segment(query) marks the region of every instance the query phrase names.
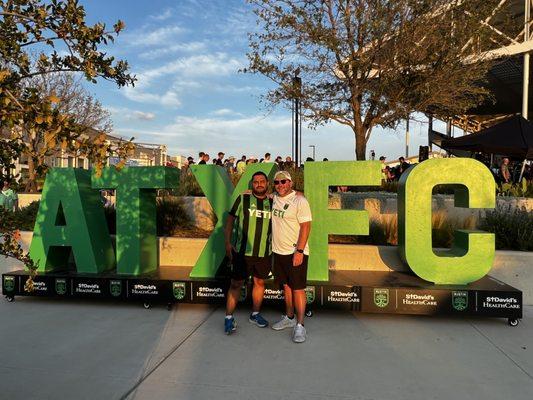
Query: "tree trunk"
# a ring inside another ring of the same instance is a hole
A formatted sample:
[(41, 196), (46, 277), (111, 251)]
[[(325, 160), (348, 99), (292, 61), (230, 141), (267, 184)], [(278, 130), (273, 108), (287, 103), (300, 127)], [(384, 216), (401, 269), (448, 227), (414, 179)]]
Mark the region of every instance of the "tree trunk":
[(37, 191), (36, 173), (35, 166), (33, 158), (30, 154), (26, 153), (28, 157), (28, 180), (26, 183), (25, 188), (25, 192), (28, 193), (36, 193)]
[(366, 133), (363, 127), (359, 127), (354, 127), (353, 132), (354, 130), (355, 142), (355, 150), (356, 160), (360, 161), (365, 160), (366, 160), (366, 139), (365, 135)]

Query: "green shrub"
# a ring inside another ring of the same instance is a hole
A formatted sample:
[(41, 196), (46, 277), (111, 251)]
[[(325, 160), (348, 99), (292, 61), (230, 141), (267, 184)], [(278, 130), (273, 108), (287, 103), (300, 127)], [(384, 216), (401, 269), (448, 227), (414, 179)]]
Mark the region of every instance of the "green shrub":
[[(33, 231), (37, 214), (39, 207), (39, 201), (34, 201), (27, 206), (18, 210), (14, 212), (9, 212), (2, 210), (2, 214), (0, 216), (1, 221), (7, 224), (4, 226), (13, 226), (20, 230), (25, 231)], [(9, 219), (9, 225), (7, 223)]]
[(480, 223), (480, 229), (490, 232), (495, 233), (496, 237), (496, 249), (502, 249), (528, 251), (533, 251), (533, 212), (524, 210), (499, 207), (492, 211), (487, 212), (485, 216)]
[(174, 190), (172, 194), (179, 196), (196, 196), (200, 197), (204, 196), (204, 194), (192, 172), (181, 173), (179, 187)]
[(190, 227), (191, 225), (191, 220), (185, 211), (183, 201), (180, 197), (170, 196), (165, 196), (157, 198), (157, 236), (173, 236), (176, 231), (181, 228)]
[(526, 179), (523, 179), (521, 184), (517, 183), (502, 183), (497, 186), (497, 195), (505, 196), (520, 197), (526, 197), (530, 198), (533, 197), (533, 184), (528, 182)]

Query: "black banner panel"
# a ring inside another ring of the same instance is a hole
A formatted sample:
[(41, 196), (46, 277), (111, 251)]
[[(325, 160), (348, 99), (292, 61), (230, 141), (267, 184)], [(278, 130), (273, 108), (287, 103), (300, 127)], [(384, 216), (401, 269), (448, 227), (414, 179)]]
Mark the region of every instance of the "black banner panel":
[[(307, 309), (312, 310), (321, 307), (374, 313), (466, 316), (470, 315), (505, 318), (516, 321), (522, 317), (522, 291), (488, 276), (466, 286), (434, 285), (409, 274), (396, 272), (346, 271), (337, 274), (331, 270), (329, 282), (309, 282), (305, 289)], [(174, 274), (168, 272), (163, 279), (156, 274), (141, 277), (109, 274), (105, 276), (87, 275), (60, 272), (39, 274), (34, 277), (32, 286), (27, 283), (29, 275), (27, 271), (15, 271), (1, 275), (3, 295), (11, 301), (16, 296), (51, 296), (55, 297), (100, 298), (140, 301), (150, 304), (159, 302), (176, 303), (224, 304), (229, 286), (228, 279), (211, 279), (197, 280), (188, 278), (190, 271), (182, 269)], [(266, 280), (263, 304), (284, 307), (284, 290), (272, 280)], [(253, 284), (247, 282), (240, 290), (239, 302), (251, 304)]]
[(497, 317), (504, 313), (511, 317), (518, 318), (522, 318), (522, 292), (500, 291), (496, 292), (490, 291), (476, 291), (476, 300), (475, 307), (477, 315), (492, 317)]
[(362, 312), (383, 313), (393, 313), (397, 312), (397, 298), (396, 289), (392, 288), (380, 287), (377, 288), (373, 287), (362, 287), (362, 297), (361, 310)]
[(226, 281), (192, 281), (192, 302), (195, 303), (209, 304), (210, 303), (225, 303), (226, 299), (225, 297), (229, 286)]
[(358, 286), (324, 286), (322, 289), (322, 302), (323, 306), (330, 308), (343, 309), (353, 311), (360, 311), (361, 307), (361, 288)]
[(427, 290), (399, 289), (396, 291), (397, 311), (398, 313), (431, 315), (449, 312), (449, 297), (447, 291), (435, 290)]
[(272, 305), (284, 305), (284, 291), (280, 285), (274, 283), (274, 281), (265, 281), (265, 289), (264, 293), (263, 304)]
[(170, 287), (170, 282), (166, 281), (149, 279), (127, 279), (126, 282), (128, 299), (137, 299), (148, 302), (153, 301), (153, 302), (162, 301), (171, 301), (172, 291)]

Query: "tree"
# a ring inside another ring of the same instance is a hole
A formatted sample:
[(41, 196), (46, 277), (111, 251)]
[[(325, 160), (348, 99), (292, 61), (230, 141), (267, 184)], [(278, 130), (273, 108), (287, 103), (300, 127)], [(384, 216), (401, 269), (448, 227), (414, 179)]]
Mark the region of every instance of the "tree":
[(83, 154), (84, 150), (79, 143), (86, 139), (93, 139), (95, 135), (87, 135), (88, 132), (98, 131), (98, 134), (109, 134), (112, 129), (112, 122), (110, 113), (102, 107), (101, 103), (90, 94), (76, 77), (71, 73), (59, 72), (34, 76), (23, 83), (27, 88), (35, 88), (41, 99), (55, 97), (58, 101), (52, 105), (55, 112), (62, 116), (69, 116), (74, 130), (70, 133), (70, 143), (64, 142), (58, 143), (45, 127), (38, 125), (34, 127), (17, 127), (21, 132), (24, 145), (23, 154), (28, 158), (28, 178), (26, 182), (25, 191), (29, 192), (37, 190), (37, 178), (43, 177), (49, 166), (45, 161), (47, 156), (58, 154), (58, 148), (69, 149), (69, 155), (76, 157)]
[[(56, 73), (75, 72), (81, 73), (89, 81), (95, 83), (101, 78), (115, 82), (118, 86), (133, 85), (136, 78), (129, 74), (127, 62), (107, 55), (101, 48), (114, 40), (124, 27), (124, 22), (118, 21), (110, 31), (101, 22), (90, 26), (85, 23), (85, 9), (74, 0), (59, 1), (55, 0), (48, 2), (37, 0), (0, 0), (0, 129), (9, 131), (11, 141), (25, 145), (25, 138), (36, 139), (49, 151), (54, 148), (87, 154), (96, 167), (100, 168), (113, 150), (102, 132), (96, 139), (85, 137), (82, 132), (87, 128), (77, 123), (75, 114), (63, 112), (62, 100), (54, 91), (46, 92), (38, 84), (40, 78)], [(40, 165), (39, 155), (31, 151), (30, 163)], [(121, 154), (131, 151), (131, 143), (126, 143), (119, 149)], [(30, 189), (36, 190), (33, 184)]]
[[(282, 104), (296, 97), (300, 98), (305, 118), (312, 127), (333, 121), (349, 126), (353, 131), (355, 138), (355, 155), (358, 160), (365, 160), (366, 145), (375, 126), (393, 128), (413, 111), (430, 113), (438, 117), (447, 117), (461, 113), (487, 99), (488, 91), (481, 85), (490, 65), (483, 53), (489, 49), (495, 34), (483, 21), (492, 14), (500, 1), (493, 0), (248, 0), (254, 7), (259, 29), (250, 34), (249, 66), (243, 71), (262, 74), (274, 81), (278, 86), (264, 96), (270, 105)], [(291, 84), (295, 75), (300, 75), (302, 86)]]
[[(18, 155), (26, 145), (24, 141), (25, 134), (33, 137), (41, 133), (46, 147), (67, 149), (87, 155), (98, 169), (102, 167), (108, 155), (114, 151), (123, 156), (132, 150), (131, 141), (115, 149), (108, 143), (104, 131), (94, 138), (83, 137), (82, 133), (85, 128), (77, 124), (74, 116), (61, 111), (61, 100), (54, 92), (44, 93), (31, 82), (37, 77), (60, 72), (79, 72), (89, 81), (96, 84), (98, 77), (114, 82), (120, 87), (134, 84), (136, 78), (129, 74), (127, 62), (107, 55), (101, 48), (112, 42), (125, 26), (120, 20), (109, 31), (102, 22), (87, 26), (85, 10), (76, 0), (24, 0), (0, 0), (0, 132), (8, 132), (9, 139), (0, 143), (7, 152), (2, 152), (0, 171), (9, 168), (9, 162), (3, 160), (14, 152)], [(18, 232), (12, 218), (2, 213), (0, 227), (0, 253), (21, 260), (34, 274), (35, 266), (27, 254), (21, 249)], [(27, 284), (31, 289), (31, 278)]]

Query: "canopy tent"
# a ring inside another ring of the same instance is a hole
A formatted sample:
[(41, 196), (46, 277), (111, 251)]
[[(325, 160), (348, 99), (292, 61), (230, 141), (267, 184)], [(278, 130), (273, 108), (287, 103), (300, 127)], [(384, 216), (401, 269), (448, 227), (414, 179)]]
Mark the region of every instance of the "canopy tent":
[(459, 150), (473, 152), (480, 152), (488, 154), (496, 154), (521, 159), (533, 159), (533, 123), (520, 116), (514, 116), (502, 122), (485, 129), (479, 132), (460, 137), (443, 139), (441, 143), (442, 148), (449, 151)]

